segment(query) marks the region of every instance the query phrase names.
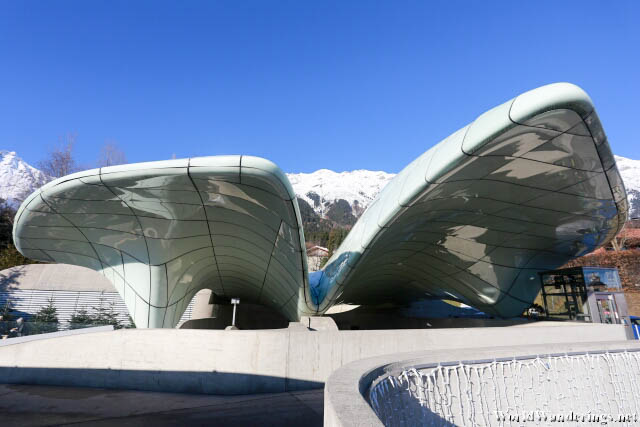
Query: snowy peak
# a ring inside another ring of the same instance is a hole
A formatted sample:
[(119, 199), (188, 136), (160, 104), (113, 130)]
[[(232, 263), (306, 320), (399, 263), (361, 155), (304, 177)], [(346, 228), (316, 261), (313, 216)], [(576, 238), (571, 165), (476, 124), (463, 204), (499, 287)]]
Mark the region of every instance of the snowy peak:
[[(298, 198), (306, 202), (320, 218), (325, 218), (332, 208), (340, 207), (341, 211), (348, 208), (339, 204), (348, 204), (354, 217), (358, 217), (369, 205), (383, 188), (396, 175), (382, 171), (355, 170), (348, 172), (336, 172), (326, 169), (321, 169), (311, 173), (291, 173), (287, 175)], [(25, 162), (14, 152), (0, 150), (0, 198), (5, 199), (12, 207), (17, 208), (23, 199), (33, 191), (52, 179), (48, 176)], [(640, 217), (640, 161), (615, 155), (618, 169), (622, 177), (629, 197), (630, 209), (630, 217)]]
[[(336, 172), (326, 169), (322, 169), (311, 173), (287, 174), (297, 196), (309, 204), (320, 217), (325, 217), (329, 208), (341, 199), (345, 200), (351, 207), (354, 216), (358, 217), (375, 198), (384, 187), (395, 175), (381, 171), (356, 170), (351, 172)], [(640, 160), (635, 160), (619, 156), (615, 156), (616, 163), (626, 188), (630, 204), (629, 218), (640, 218)]]
[(626, 188), (629, 189), (640, 190), (640, 160), (635, 160), (615, 155), (615, 158), (618, 169), (623, 179)]
[(15, 152), (4, 151), (0, 151), (0, 198), (6, 200), (9, 205), (17, 209), (24, 198), (36, 189), (52, 179), (39, 170), (31, 166), (18, 157)]
[(640, 160), (635, 160), (619, 156), (614, 156), (617, 164), (618, 169), (625, 185), (629, 202), (629, 218), (640, 218)]
[(321, 169), (311, 173), (286, 174), (289, 179), (298, 198), (307, 202), (319, 215), (323, 216), (328, 206), (341, 199), (346, 201), (352, 208), (354, 215), (359, 216), (362, 212), (375, 198), (382, 189), (395, 175), (381, 171), (356, 170), (349, 172), (336, 172), (326, 169)]

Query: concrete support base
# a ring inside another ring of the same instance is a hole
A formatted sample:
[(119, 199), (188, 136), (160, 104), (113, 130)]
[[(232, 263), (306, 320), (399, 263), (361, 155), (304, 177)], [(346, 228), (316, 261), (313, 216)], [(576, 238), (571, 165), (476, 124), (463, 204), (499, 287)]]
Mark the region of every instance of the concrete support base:
[[(274, 310), (268, 307), (256, 304), (241, 303), (237, 306), (236, 315), (236, 328), (243, 330), (250, 330), (273, 329), (287, 328), (289, 324), (289, 320)], [(224, 329), (232, 324), (233, 308), (232, 304), (208, 304), (213, 317), (197, 318), (185, 322), (179, 329)], [(199, 313), (205, 313), (203, 303)]]
[(338, 331), (338, 327), (335, 321), (331, 317), (321, 316), (302, 316), (300, 322), (304, 326), (310, 330), (321, 331)]

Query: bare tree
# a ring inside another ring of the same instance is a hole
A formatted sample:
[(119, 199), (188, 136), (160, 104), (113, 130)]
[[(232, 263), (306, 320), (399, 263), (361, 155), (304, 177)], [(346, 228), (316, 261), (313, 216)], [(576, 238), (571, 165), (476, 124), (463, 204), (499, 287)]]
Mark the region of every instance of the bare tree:
[(107, 140), (104, 144), (101, 150), (100, 155), (98, 162), (98, 167), (104, 167), (118, 165), (127, 163), (126, 157), (123, 151), (120, 150), (116, 142)]
[(67, 134), (65, 138), (60, 138), (57, 146), (49, 152), (48, 157), (44, 160), (39, 162), (38, 166), (40, 170), (49, 176), (56, 178), (68, 175), (81, 170), (74, 159), (73, 150), (76, 140), (76, 134)]

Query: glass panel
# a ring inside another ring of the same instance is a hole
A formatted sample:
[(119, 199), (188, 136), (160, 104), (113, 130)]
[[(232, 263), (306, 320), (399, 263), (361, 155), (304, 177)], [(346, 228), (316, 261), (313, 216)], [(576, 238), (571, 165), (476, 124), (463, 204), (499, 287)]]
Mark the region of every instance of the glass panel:
[(565, 295), (547, 295), (546, 300), (546, 308), (547, 314), (551, 317), (569, 318), (569, 311), (567, 306), (568, 300)]
[(584, 268), (585, 283), (590, 287), (600, 288), (603, 290), (609, 290), (616, 291), (621, 289), (621, 283), (617, 269), (607, 268)]

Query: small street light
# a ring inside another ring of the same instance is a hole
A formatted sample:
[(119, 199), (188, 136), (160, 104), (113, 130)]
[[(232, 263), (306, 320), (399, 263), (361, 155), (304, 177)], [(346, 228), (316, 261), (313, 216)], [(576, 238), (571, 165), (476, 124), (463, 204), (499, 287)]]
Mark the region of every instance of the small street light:
[(231, 304), (233, 304), (232, 326), (233, 327), (235, 327), (236, 311), (237, 306), (240, 302), (240, 299), (238, 298), (232, 298), (231, 300)]

